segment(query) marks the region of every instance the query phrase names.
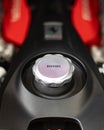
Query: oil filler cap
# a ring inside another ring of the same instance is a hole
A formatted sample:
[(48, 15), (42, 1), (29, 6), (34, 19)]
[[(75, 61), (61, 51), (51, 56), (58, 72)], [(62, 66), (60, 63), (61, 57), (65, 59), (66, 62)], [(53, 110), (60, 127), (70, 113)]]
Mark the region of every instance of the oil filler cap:
[(36, 60), (35, 64), (33, 66), (32, 70), (34, 77), (34, 82), (38, 90), (43, 91), (47, 93), (48, 92), (50, 92), (50, 94), (54, 93), (58, 94), (63, 91), (64, 91), (64, 84), (65, 84), (71, 81), (74, 71), (75, 68), (72, 62), (69, 58), (62, 56), (64, 55), (58, 54), (48, 54)]

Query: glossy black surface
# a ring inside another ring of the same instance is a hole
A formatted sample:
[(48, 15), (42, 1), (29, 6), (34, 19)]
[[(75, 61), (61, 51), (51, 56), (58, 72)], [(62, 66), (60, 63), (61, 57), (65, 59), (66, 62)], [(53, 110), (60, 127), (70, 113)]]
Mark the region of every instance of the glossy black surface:
[[(70, 18), (71, 11), (67, 10), (66, 5), (63, 1), (55, 0), (50, 1), (48, 0), (44, 0), (44, 4), (40, 2), (39, 7), (38, 5), (38, 10), (32, 10), (32, 19), (29, 32), (23, 46), (12, 64), (5, 81), (0, 90), (0, 129), (15, 130), (28, 130), (30, 123), (34, 120), (48, 117), (49, 118), (67, 118), (74, 119), (80, 123), (82, 130), (104, 130), (104, 94), (103, 90), (104, 86), (104, 82), (98, 71), (96, 66), (87, 50), (73, 27)], [(76, 67), (76, 79), (74, 76), (74, 85), (75, 85), (73, 93), (69, 94), (71, 91), (62, 95), (52, 96), (44, 96), (44, 94), (39, 94), (32, 88), (31, 83), (31, 73), (29, 69), (34, 61), (39, 57), (46, 54), (62, 54), (72, 58)], [(48, 40), (44, 39), (44, 25), (43, 25), (45, 21), (52, 22), (60, 22), (63, 24), (62, 28), (63, 40)]]
[(29, 125), (28, 130), (35, 130), (33, 129), (40, 130), (82, 130), (82, 129), (79, 122), (73, 119), (67, 118), (40, 118), (42, 119), (33, 120)]

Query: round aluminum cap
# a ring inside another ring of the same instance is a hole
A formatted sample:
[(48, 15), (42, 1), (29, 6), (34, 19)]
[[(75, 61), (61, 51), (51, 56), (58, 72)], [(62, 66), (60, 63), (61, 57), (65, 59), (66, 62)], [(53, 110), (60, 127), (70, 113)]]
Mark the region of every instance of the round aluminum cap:
[(57, 87), (71, 80), (71, 79), (73, 75), (74, 70), (74, 66), (72, 62), (69, 58), (67, 58), (60, 54), (48, 54), (36, 60), (35, 64), (33, 66), (32, 71), (35, 78), (35, 82), (36, 81), (46, 86), (48, 85), (49, 87), (51, 84), (51, 87)]

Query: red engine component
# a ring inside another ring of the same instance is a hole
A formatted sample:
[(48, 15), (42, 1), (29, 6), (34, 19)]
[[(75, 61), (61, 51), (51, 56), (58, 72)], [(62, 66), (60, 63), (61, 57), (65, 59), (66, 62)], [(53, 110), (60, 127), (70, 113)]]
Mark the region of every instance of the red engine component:
[(4, 12), (2, 24), (2, 33), (3, 37), (7, 42), (11, 42), (19, 46), (22, 45), (25, 38), (27, 34), (30, 23), (31, 18), (31, 14), (30, 9), (28, 5), (26, 0), (3, 0), (3, 6)]
[(71, 17), (73, 24), (83, 41), (88, 47), (92, 47), (90, 46), (94, 45), (100, 46), (101, 41), (100, 28), (99, 13), (99, 5), (98, 0), (75, 0), (74, 6), (72, 8)]

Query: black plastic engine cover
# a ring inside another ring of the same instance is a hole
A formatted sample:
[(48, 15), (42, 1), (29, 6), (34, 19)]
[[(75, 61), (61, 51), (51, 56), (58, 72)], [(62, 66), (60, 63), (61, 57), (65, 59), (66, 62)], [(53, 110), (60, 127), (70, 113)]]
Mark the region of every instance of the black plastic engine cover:
[[(32, 20), (29, 32), (23, 46), (18, 54), (14, 60), (13, 64), (12, 64), (5, 81), (3, 85), (0, 89), (0, 129), (13, 130), (62, 130), (104, 130), (104, 95), (103, 88), (104, 82), (97, 69), (97, 68), (90, 55), (80, 38), (73, 27), (70, 18), (70, 13), (67, 9), (65, 3), (60, 0), (54, 0), (50, 1), (44, 0), (44, 4), (40, 2), (38, 9), (32, 12)], [(75, 73), (73, 77), (74, 84), (72, 84), (73, 88), (62, 95), (53, 96), (42, 94), (33, 89), (31, 68), (37, 58), (44, 56), (46, 54), (60, 54), (66, 57), (70, 58), (75, 66)], [(48, 25), (46, 23), (51, 23), (51, 27)], [(57, 26), (58, 30), (55, 28)]]

